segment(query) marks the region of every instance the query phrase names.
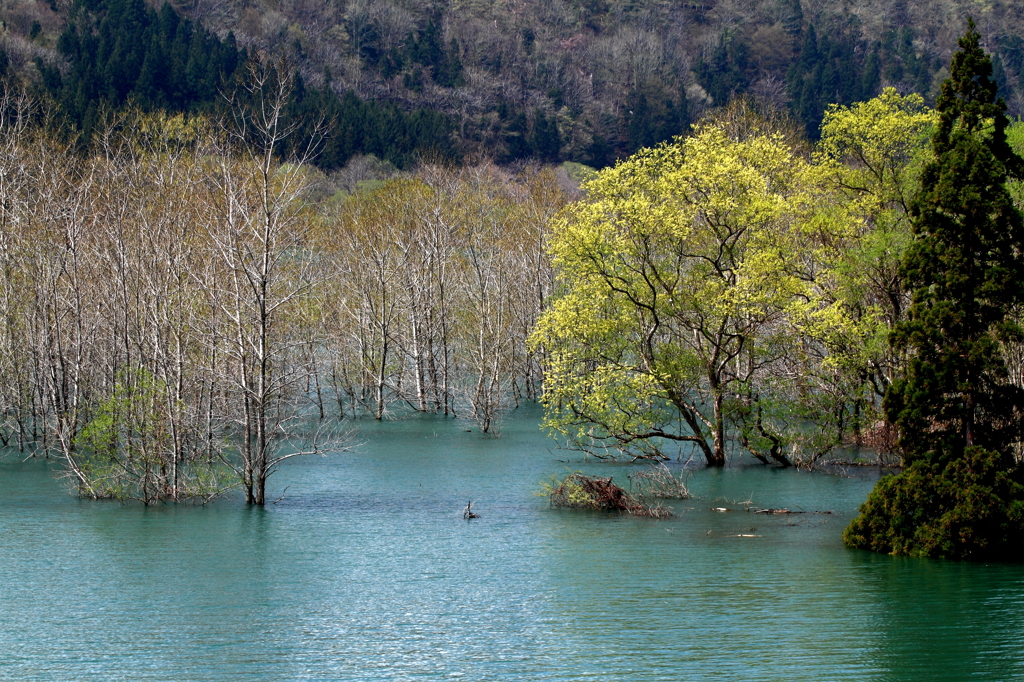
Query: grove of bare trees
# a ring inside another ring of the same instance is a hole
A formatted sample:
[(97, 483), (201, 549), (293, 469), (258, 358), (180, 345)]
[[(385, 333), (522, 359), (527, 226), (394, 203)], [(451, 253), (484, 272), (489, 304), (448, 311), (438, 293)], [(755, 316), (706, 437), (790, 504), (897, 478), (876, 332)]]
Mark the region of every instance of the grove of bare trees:
[(287, 97), (287, 82), (256, 64), (247, 103), (238, 107), (234, 121), (127, 111), (98, 133), (94, 152), (83, 154), (37, 123), (45, 117), (25, 95), (7, 91), (0, 108), (0, 442), (25, 453), (56, 458), (79, 494), (88, 497), (155, 501), (211, 498), (240, 483), (248, 502), (264, 505), (267, 479), (288, 457), (338, 447), (341, 419), (355, 414), (384, 419), (397, 408), (474, 418), (484, 432), (494, 432), (496, 418), (516, 400), (536, 397), (541, 381), (537, 362), (524, 343), (551, 290), (552, 276), (544, 250), (547, 219), (569, 199), (552, 170), (529, 169), (514, 176), (491, 165), (457, 170), (429, 166), (356, 193), (317, 194), (320, 175), (300, 158), (281, 160), (273, 152), (288, 130), (281, 126), (280, 107)]

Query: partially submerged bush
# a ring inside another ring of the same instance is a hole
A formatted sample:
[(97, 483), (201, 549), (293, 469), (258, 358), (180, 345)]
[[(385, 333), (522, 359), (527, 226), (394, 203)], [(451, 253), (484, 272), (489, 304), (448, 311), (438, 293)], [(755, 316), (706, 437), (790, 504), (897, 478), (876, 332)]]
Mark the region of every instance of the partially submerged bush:
[(975, 560), (1024, 561), (1024, 487), (1020, 468), (1015, 468), (1007, 455), (977, 447), (967, 448), (962, 457), (943, 465), (926, 461), (916, 461), (897, 475), (881, 479), (860, 509), (860, 514), (844, 532), (844, 540), (850, 546), (897, 555)]
[(642, 500), (659, 499), (686, 499), (690, 497), (686, 483), (688, 476), (684, 476), (682, 470), (678, 473), (674, 473), (663, 463), (659, 463), (633, 473), (630, 477), (634, 491)]
[(574, 472), (567, 475), (562, 481), (544, 485), (551, 506), (609, 511), (620, 511), (635, 515), (657, 518), (663, 518), (671, 515), (671, 511), (660, 505), (652, 505), (636, 498), (619, 486), (612, 482), (612, 477), (605, 478), (588, 476), (579, 472)]

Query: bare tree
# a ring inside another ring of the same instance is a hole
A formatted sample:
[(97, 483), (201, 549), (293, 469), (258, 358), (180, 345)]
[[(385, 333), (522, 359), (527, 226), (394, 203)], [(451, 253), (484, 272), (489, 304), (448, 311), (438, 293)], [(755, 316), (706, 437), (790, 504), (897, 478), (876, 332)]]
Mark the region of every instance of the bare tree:
[(232, 368), (231, 385), (237, 410), (233, 415), (239, 462), (228, 460), (239, 476), (249, 504), (264, 505), (266, 481), (280, 463), (291, 457), (320, 451), (315, 436), (308, 447), (294, 451), (280, 447), (292, 424), (302, 416), (293, 404), (298, 378), (294, 363), (287, 362), (296, 343), (287, 326), (288, 315), (308, 296), (318, 276), (316, 259), (308, 252), (310, 226), (304, 215), (304, 197), (310, 185), (302, 164), (311, 160), (314, 148), (299, 149), (298, 156), (285, 165), (276, 160), (275, 151), (294, 130), (285, 123), (284, 111), (294, 80), (283, 61), (257, 57), (250, 62), (248, 83), (235, 100), (233, 134), (208, 179), (216, 189), (213, 207), (216, 222), (208, 226), (217, 267), (209, 269), (203, 285), (227, 324), (224, 347)]

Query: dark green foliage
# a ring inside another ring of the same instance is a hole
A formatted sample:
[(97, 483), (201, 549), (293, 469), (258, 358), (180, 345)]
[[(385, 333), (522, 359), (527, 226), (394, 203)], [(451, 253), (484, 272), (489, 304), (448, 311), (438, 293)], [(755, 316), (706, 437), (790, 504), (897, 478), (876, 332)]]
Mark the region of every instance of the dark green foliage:
[(614, 164), (616, 159), (613, 147), (603, 135), (594, 135), (591, 145), (590, 145), (584, 158), (584, 162), (588, 165), (593, 168), (601, 169)]
[(368, 30), (366, 38), (360, 46), (360, 55), (369, 66), (377, 67), (386, 79), (402, 73), (403, 86), (415, 92), (422, 91), (425, 81), (430, 80), (442, 87), (458, 87), (465, 83), (458, 42), (454, 38), (445, 46), (439, 22), (431, 18), (422, 31), (408, 34), (401, 49), (393, 48), (385, 53), (380, 48), (380, 37), (375, 28)]
[(212, 112), (224, 103), (221, 93), (231, 89), (245, 73), (247, 52), (238, 48), (231, 33), (223, 41), (202, 27), (181, 18), (166, 2), (159, 12), (139, 0), (79, 0), (72, 9), (68, 27), (57, 40), (57, 51), (68, 60), (69, 70), (63, 73), (37, 59), (36, 66), (40, 73), (43, 93), (56, 101), (68, 127), (76, 131), (83, 146), (88, 145), (94, 128), (103, 112), (113, 112), (130, 100), (143, 111), (162, 110), (177, 112)]
[(505, 147), (505, 153), (498, 160), (505, 163), (531, 157), (532, 151), (528, 134), (528, 122), (524, 112), (520, 112), (510, 116), (509, 120), (504, 129), (503, 140)]
[(550, 163), (558, 163), (560, 155), (561, 140), (556, 121), (549, 119), (540, 109), (535, 112), (531, 140), (531, 145), (534, 156), (539, 160)]
[(876, 45), (869, 53), (861, 73), (860, 80), (860, 91), (862, 100), (867, 100), (874, 96), (880, 91), (881, 87), (880, 62), (880, 46)]
[[(79, 0), (72, 13), (70, 22), (57, 44), (71, 66), (65, 75), (37, 60), (44, 91), (56, 100), (69, 126), (79, 132), (81, 143), (87, 144), (102, 112), (115, 110), (129, 101), (145, 110), (219, 113), (227, 106), (226, 93), (245, 94), (237, 86), (246, 76), (247, 52), (238, 48), (231, 33), (223, 41), (200, 26), (181, 18), (168, 3), (157, 12), (139, 0)], [(363, 101), (351, 93), (339, 98), (327, 84), (323, 89), (306, 88), (299, 78), (285, 117), (299, 129), (278, 151), (285, 156), (314, 144), (321, 149), (316, 163), (327, 170), (339, 167), (355, 154), (373, 154), (402, 168), (410, 167), (418, 156), (447, 160), (456, 156), (450, 119), (442, 114), (428, 110), (403, 111), (395, 105)], [(435, 80), (440, 72), (452, 84), (461, 78), (461, 66), (440, 48), (436, 29), (429, 29), (427, 38), (416, 43), (417, 59), (430, 60)], [(318, 134), (317, 123), (327, 122), (326, 135)]]
[(350, 92), (339, 99), (329, 87), (320, 89), (306, 88), (299, 79), (286, 113), (286, 120), (295, 122), (299, 127), (286, 146), (280, 150), (283, 156), (299, 150), (315, 136), (317, 123), (323, 120), (328, 126), (315, 164), (326, 171), (341, 167), (355, 154), (372, 154), (401, 168), (409, 168), (421, 157), (436, 160), (457, 160), (451, 121), (441, 113), (423, 109), (407, 113), (392, 104), (365, 101)]
[[(805, 33), (803, 43), (799, 53), (787, 72), (786, 83), (791, 99), (791, 111), (802, 124), (810, 137), (816, 138), (824, 112), (828, 105), (833, 103), (847, 105), (857, 101), (867, 100), (877, 94), (880, 85), (879, 74), (881, 56), (878, 49), (867, 51), (852, 38), (841, 34), (831, 37), (819, 36), (812, 24)], [(863, 58), (864, 51), (869, 55)]]
[(928, 93), (934, 75), (941, 65), (933, 62), (924, 54), (919, 55), (913, 43), (914, 33), (911, 28), (905, 27), (901, 29), (890, 31), (883, 42), (882, 47), (885, 57), (883, 76), (890, 83), (898, 85), (901, 89), (923, 93)]
[[(816, 137), (826, 106), (832, 103), (847, 104), (872, 97), (879, 90), (879, 51), (867, 50), (853, 39), (839, 34), (832, 38), (820, 36), (814, 25), (809, 25), (803, 34), (786, 73), (786, 82), (792, 112), (804, 125), (809, 136)], [(745, 93), (760, 76), (759, 65), (750, 60), (748, 39), (743, 34), (725, 34), (709, 60), (698, 63), (695, 71), (701, 84), (717, 105), (724, 105), (735, 96)], [(799, 33), (794, 24), (786, 24), (786, 31), (795, 35)]]
[[(860, 31), (854, 20), (821, 30), (812, 24), (801, 30), (798, 21), (799, 4), (783, 0), (779, 11), (793, 12), (782, 24), (784, 31), (795, 38), (795, 48), (786, 68), (785, 79), (792, 113), (803, 125), (809, 137), (816, 139), (826, 107), (832, 103), (846, 105), (872, 98), (878, 94), (883, 84), (897, 85), (901, 91), (928, 93), (934, 75), (942, 65), (933, 62), (924, 54), (918, 55), (913, 43), (914, 34), (911, 28), (889, 31), (882, 41), (871, 44), (862, 40)], [(761, 78), (767, 75), (756, 61), (750, 58), (750, 37), (740, 32), (732, 31), (725, 34), (709, 58), (698, 62), (694, 70), (698, 80), (717, 105), (724, 105), (732, 98), (746, 92)]]
[(978, 34), (971, 26), (953, 60), (950, 79), (944, 83), (938, 102), (940, 122), (932, 142), (936, 158), (923, 171), (920, 190), (911, 208), (916, 237), (903, 262), (903, 274), (914, 294), (907, 321), (897, 326), (892, 336), (895, 346), (914, 352), (909, 376), (892, 387), (886, 401), (887, 417), (899, 427), (907, 458), (957, 458), (968, 445), (1000, 449), (1017, 438), (1024, 395), (1008, 382), (998, 343), (1000, 339), (1019, 338), (1021, 331), (1006, 313), (1024, 298), (1024, 223), (1006, 188), (1008, 174), (1019, 175), (1023, 163), (1010, 149), (1005, 138), (1006, 118), (1002, 101), (996, 99), (996, 85), (991, 78), (991, 63), (978, 44)]
[(743, 36), (728, 34), (724, 34), (709, 60), (700, 62), (695, 69), (698, 80), (717, 106), (723, 106), (733, 97), (743, 93), (749, 88), (751, 79), (749, 58), (749, 44)]
[(977, 447), (966, 449), (962, 457), (945, 465), (924, 461), (915, 462), (899, 474), (881, 479), (860, 509), (861, 513), (844, 532), (844, 542), (853, 547), (892, 554), (967, 560), (1024, 561), (1024, 487), (1011, 457)]
[(649, 84), (643, 87), (637, 87), (631, 92), (626, 104), (627, 110), (627, 122), (626, 129), (627, 150), (631, 154), (642, 148), (651, 147), (684, 133), (689, 124), (689, 120), (686, 97), (681, 93), (676, 102), (656, 84)]
[(218, 102), (220, 92), (229, 88), (243, 73), (247, 55), (236, 47), (232, 34), (223, 40), (201, 27), (183, 19), (167, 4), (158, 12), (139, 0), (80, 0), (72, 10), (68, 26), (58, 40), (57, 49), (69, 62), (69, 71), (63, 75), (52, 67), (39, 65), (44, 90), (57, 101), (69, 124), (83, 132), (85, 142), (98, 109), (115, 109), (130, 100), (144, 110), (161, 109), (176, 111), (211, 110)]
[[(1024, 39), (1019, 35), (1014, 34), (1001, 37), (998, 41), (998, 45), (1002, 64), (1004, 68), (1004, 74), (1007, 69), (1011, 72), (1018, 84), (1024, 74)], [(1007, 75), (1007, 82), (1010, 83), (1010, 77)]]
[(1008, 76), (1004, 67), (1002, 60), (999, 55), (993, 55), (992, 60), (992, 80), (996, 83), (999, 97), (1005, 99), (1011, 92)]
[(894, 552), (958, 558), (1019, 558), (1019, 548), (1011, 556), (1006, 548), (1023, 546), (1021, 469), (1011, 453), (1021, 438), (1024, 391), (1009, 382), (998, 342), (1022, 339), (1021, 330), (1007, 313), (1024, 299), (1024, 224), (1006, 189), (1007, 177), (1020, 177), (1024, 164), (1007, 146), (1005, 104), (997, 98), (991, 63), (971, 22), (956, 54), (936, 105), (941, 118), (933, 140), (934, 160), (926, 166), (911, 210), (915, 239), (904, 258), (902, 273), (913, 294), (907, 320), (895, 326), (891, 339), (895, 348), (911, 353), (908, 375), (892, 384), (883, 403), (887, 420), (897, 426), (907, 470), (880, 484), (848, 532), (846, 541), (856, 546)]
[(800, 34), (802, 30), (804, 17), (800, 0), (779, 0), (778, 5), (778, 12), (780, 16), (780, 21), (788, 34), (795, 35)]

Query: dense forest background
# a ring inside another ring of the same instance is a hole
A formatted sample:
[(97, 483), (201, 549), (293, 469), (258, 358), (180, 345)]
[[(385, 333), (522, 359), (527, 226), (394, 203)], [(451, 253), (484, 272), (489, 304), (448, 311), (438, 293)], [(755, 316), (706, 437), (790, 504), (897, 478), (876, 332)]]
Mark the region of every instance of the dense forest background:
[(166, 6), (137, 0), (4, 0), (0, 5), (0, 72), (27, 81), (58, 103), (66, 122), (87, 142), (99, 116), (131, 100), (145, 109), (192, 111), (216, 108), (231, 89), (248, 54), (257, 49), (284, 59), (303, 77), (291, 101), (290, 116), (306, 125), (324, 115), (331, 128), (317, 162), (325, 171), (343, 166), (354, 154), (373, 154), (402, 169), (420, 158), (510, 163), (529, 158), (553, 162), (569, 159), (600, 167), (678, 133), (710, 107), (721, 105), (737, 94), (746, 94), (790, 110), (814, 139), (827, 104), (867, 100), (889, 85), (904, 93), (916, 91), (933, 101), (968, 14), (974, 16), (992, 54), (996, 79), (1013, 115), (1024, 112), (1022, 16), (1012, 2), (965, 0), (845, 0), (692, 0), (684, 3), (661, 0), (459, 0), (427, 3), (408, 0), (194, 0)]

